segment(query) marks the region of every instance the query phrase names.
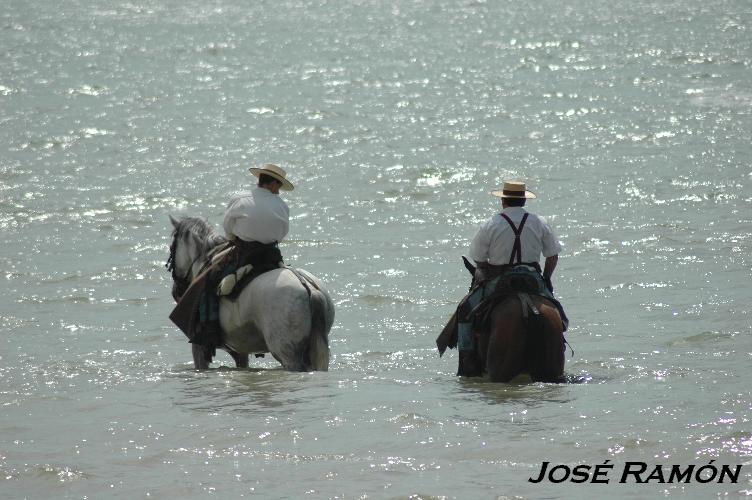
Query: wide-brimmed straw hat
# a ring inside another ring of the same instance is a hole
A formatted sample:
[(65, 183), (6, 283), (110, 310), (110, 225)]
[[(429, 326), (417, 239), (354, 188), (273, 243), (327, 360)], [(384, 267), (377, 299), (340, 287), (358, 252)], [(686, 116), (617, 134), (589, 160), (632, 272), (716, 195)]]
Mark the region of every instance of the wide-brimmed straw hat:
[(266, 164), (259, 168), (252, 166), (249, 170), (254, 176), (258, 177), (262, 174), (264, 174), (274, 178), (283, 184), (280, 189), (287, 191), (290, 191), (294, 189), (293, 183), (286, 179), (286, 172), (279, 166), (272, 164)]
[(496, 190), (491, 192), (492, 195), (501, 198), (518, 198), (533, 199), (537, 197), (533, 192), (526, 190), (525, 183), (520, 181), (504, 181), (503, 185), (501, 190)]

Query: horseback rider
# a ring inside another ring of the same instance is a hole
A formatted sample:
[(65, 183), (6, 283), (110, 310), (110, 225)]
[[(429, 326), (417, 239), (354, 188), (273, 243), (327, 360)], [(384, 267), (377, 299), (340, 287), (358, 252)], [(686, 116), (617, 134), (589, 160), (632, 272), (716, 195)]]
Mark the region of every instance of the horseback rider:
[(251, 191), (237, 194), (230, 201), (224, 217), (223, 225), (227, 238), (234, 241), (247, 242), (255, 242), (266, 245), (271, 244), (275, 246), (286, 236), (289, 230), (289, 208), (279, 195), (280, 190), (289, 191), (294, 189), (293, 185), (286, 178), (286, 172), (277, 165), (267, 164), (260, 168), (250, 168), (250, 172), (258, 178), (258, 185)]
[[(522, 272), (533, 276), (538, 282), (536, 293), (552, 301), (558, 307), (565, 331), (569, 323), (560, 304), (553, 296), (552, 278), (562, 246), (544, 219), (523, 209), (527, 200), (536, 198), (535, 194), (527, 190), (523, 181), (505, 181), (501, 190), (493, 191), (489, 194), (502, 199), (502, 211), (496, 214), (483, 224), (472, 241), (469, 256), (476, 264), (473, 287), (458, 308), (457, 345), (461, 355), (474, 349), (473, 320), (466, 315), (493, 290), (499, 277), (511, 272)], [(545, 259), (544, 267), (541, 272), (539, 261), (541, 253)]]
[(233, 247), (209, 279), (203, 293), (199, 310), (199, 322), (197, 334), (191, 342), (207, 345), (219, 345), (221, 334), (219, 319), (219, 298), (215, 290), (222, 279), (242, 267), (250, 264), (253, 272), (247, 276), (250, 279), (266, 271), (283, 266), (283, 260), (278, 244), (289, 232), (289, 207), (279, 195), (280, 191), (290, 191), (294, 189), (292, 184), (286, 177), (286, 172), (275, 164), (266, 164), (259, 168), (250, 168), (250, 172), (258, 179), (257, 186), (250, 191), (239, 193), (232, 197), (225, 212), (223, 224), (226, 236)]

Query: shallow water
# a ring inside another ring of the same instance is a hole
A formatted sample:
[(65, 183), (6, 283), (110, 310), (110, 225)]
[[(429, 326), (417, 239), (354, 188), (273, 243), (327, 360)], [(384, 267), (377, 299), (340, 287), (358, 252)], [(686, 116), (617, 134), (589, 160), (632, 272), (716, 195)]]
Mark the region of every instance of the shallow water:
[[(235, 2), (66, 2), (54, 10), (45, 2), (12, 0), (0, 15), (0, 264), (0, 488), (8, 498), (235, 496), (341, 498), (603, 498), (747, 496), (752, 491), (749, 368), (751, 352), (752, 136), (752, 13), (745, 1), (640, 1), (611, 6), (587, 1), (522, 3), (482, 1)], [(185, 337), (169, 323), (168, 214), (204, 216), (218, 226), (229, 194), (249, 185), (248, 165), (275, 161), (286, 167), (297, 188), (285, 196), (292, 210), (291, 232), (282, 249), (288, 263), (311, 270), (326, 282), (337, 305), (329, 373), (286, 373), (270, 358), (252, 360), (252, 370), (235, 370), (224, 353), (208, 372), (194, 372)], [(565, 384), (493, 384), (456, 378), (456, 351), (439, 358), (433, 341), (469, 284), (460, 260), (479, 224), (499, 208), (487, 191), (510, 177), (523, 177), (539, 196), (528, 208), (547, 218), (565, 245), (554, 282), (571, 319)], [(618, 484), (624, 463), (704, 466), (743, 465), (739, 482)], [(609, 484), (529, 483), (543, 464), (595, 464), (615, 463)]]

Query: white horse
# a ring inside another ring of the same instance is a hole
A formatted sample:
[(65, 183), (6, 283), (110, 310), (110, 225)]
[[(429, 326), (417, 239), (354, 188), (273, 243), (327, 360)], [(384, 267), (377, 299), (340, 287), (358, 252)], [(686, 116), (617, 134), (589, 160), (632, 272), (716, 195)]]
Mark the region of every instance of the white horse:
[[(277, 268), (257, 276), (232, 300), (224, 297), (220, 298), (219, 316), (222, 333), (223, 349), (232, 355), (238, 367), (247, 367), (249, 354), (270, 353), (286, 370), (296, 371), (327, 370), (329, 361), (328, 334), (334, 321), (334, 304), (318, 278), (303, 270), (292, 270), (288, 268)], [(173, 297), (179, 297), (208, 261), (210, 250), (227, 240), (215, 232), (205, 219), (186, 217), (178, 220), (169, 216), (174, 228), (168, 265), (173, 277)], [(212, 349), (192, 343), (195, 369), (207, 369), (212, 357)]]

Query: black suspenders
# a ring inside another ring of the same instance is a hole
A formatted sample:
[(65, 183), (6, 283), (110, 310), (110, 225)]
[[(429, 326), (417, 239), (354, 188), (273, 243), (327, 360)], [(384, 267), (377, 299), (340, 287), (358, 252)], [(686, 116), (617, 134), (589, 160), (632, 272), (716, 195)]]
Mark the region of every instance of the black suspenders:
[(520, 237), (525, 223), (528, 217), (529, 213), (526, 212), (523, 216), (519, 228), (516, 227), (512, 221), (506, 214), (502, 213), (500, 215), (508, 222), (512, 229), (515, 235), (515, 240), (512, 253), (510, 257), (509, 264), (515, 264), (515, 257), (516, 259), (516, 263), (521, 263), (521, 244)]

